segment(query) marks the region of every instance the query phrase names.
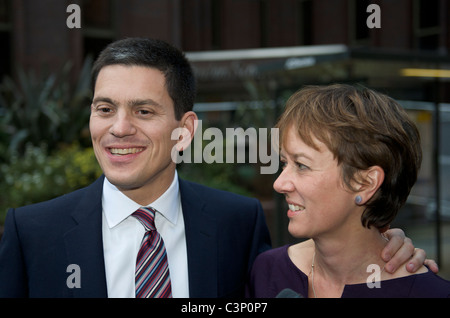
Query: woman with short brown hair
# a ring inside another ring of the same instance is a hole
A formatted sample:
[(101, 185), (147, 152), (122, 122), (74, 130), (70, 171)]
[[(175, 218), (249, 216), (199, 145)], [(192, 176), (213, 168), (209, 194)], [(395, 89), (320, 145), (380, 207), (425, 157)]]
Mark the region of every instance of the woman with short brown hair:
[(314, 244), (301, 243), (270, 250), (259, 256), (254, 264), (249, 287), (249, 297), (274, 297), (287, 288), (305, 297), (448, 297), (450, 293), (450, 282), (445, 281), (423, 266), (414, 274), (409, 273), (404, 266), (392, 274), (384, 270), (385, 263), (381, 257), (381, 252), (388, 242), (381, 233), (387, 229), (399, 210), (404, 204), (416, 180), (422, 157), (419, 132), (402, 107), (390, 97), (366, 88), (338, 84), (324, 87), (316, 86), (305, 87), (291, 96), (277, 125), (280, 133), (280, 157), (284, 168), (274, 185), (274, 189), (285, 196), (288, 205), (289, 231), (296, 238), (311, 238)]

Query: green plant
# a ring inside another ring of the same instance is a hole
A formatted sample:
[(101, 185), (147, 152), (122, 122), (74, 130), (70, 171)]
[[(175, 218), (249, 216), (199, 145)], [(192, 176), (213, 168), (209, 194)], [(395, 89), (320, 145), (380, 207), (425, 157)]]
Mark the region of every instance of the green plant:
[(76, 84), (71, 84), (71, 64), (67, 63), (59, 73), (42, 76), (38, 76), (32, 71), (26, 72), (19, 67), (15, 81), (12, 77), (5, 77), (0, 85), (0, 162), (8, 161), (8, 156), (15, 152), (24, 153), (26, 143), (38, 146), (45, 141), (50, 151), (57, 149), (60, 143), (70, 143), (79, 139), (82, 132), (87, 129), (89, 115), (90, 111), (89, 102), (91, 94), (90, 85), (90, 71), (92, 62), (92, 58), (86, 58)]
[(83, 148), (77, 142), (54, 152), (50, 156), (47, 148), (44, 144), (38, 147), (27, 143), (23, 156), (14, 151), (11, 157), (9, 163), (0, 165), (0, 172), (2, 176), (2, 180), (0, 180), (0, 223), (3, 223), (4, 217), (8, 208), (21, 206), (38, 202), (50, 199), (86, 186), (91, 183), (102, 174), (102, 172), (97, 162), (92, 148)]

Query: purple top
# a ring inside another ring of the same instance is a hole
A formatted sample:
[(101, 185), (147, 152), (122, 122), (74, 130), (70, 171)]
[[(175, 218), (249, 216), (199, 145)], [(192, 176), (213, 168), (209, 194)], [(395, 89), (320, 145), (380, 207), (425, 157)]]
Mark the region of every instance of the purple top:
[[(297, 268), (290, 259), (287, 252), (289, 245), (285, 245), (265, 252), (259, 255), (256, 259), (253, 266), (249, 283), (246, 289), (246, 296), (260, 298), (275, 298), (283, 289), (290, 289), (295, 292), (306, 298), (308, 294), (308, 279), (307, 275)], [(360, 284), (346, 285), (343, 291), (342, 298), (355, 298), (359, 297), (363, 298), (376, 297), (397, 297), (399, 298), (412, 297), (450, 298), (450, 282), (443, 279), (429, 270), (428, 272), (394, 279), (386, 280), (380, 282), (380, 288), (370, 288), (364, 283)]]

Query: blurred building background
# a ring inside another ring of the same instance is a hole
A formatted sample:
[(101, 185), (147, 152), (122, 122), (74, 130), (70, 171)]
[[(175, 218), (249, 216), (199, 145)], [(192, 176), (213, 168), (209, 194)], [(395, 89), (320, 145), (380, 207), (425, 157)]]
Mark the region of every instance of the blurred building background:
[[(0, 76), (7, 79), (2, 82), (0, 149), (9, 155), (0, 158), (4, 174), (20, 168), (14, 163), (22, 156), (34, 157), (25, 145), (50, 125), (49, 136), (61, 136), (47, 142), (42, 157), (63, 150), (78, 136), (80, 140), (86, 139), (87, 111), (72, 110), (69, 116), (58, 115), (62, 105), (71, 103), (59, 96), (66, 91), (76, 98), (89, 79), (86, 72), (89, 62), (110, 42), (125, 37), (139, 36), (163, 39), (182, 49), (193, 64), (198, 82), (198, 96), (195, 108), (205, 125), (217, 127), (272, 127), (288, 96), (304, 84), (359, 83), (383, 92), (395, 98), (407, 109), (418, 125), (423, 139), (424, 161), (419, 179), (406, 206), (393, 225), (401, 227), (417, 246), (425, 249), (430, 257), (439, 260), (445, 278), (450, 279), (450, 146), (446, 139), (450, 137), (450, 2), (442, 0), (173, 0), (0, 0)], [(185, 177), (211, 185), (258, 197), (263, 203), (275, 247), (292, 241), (287, 232), (287, 221), (283, 200), (271, 191), (275, 175), (259, 175), (257, 166), (245, 164), (183, 165), (179, 169)], [(40, 86), (34, 79), (47, 83), (40, 91), (50, 90), (55, 106), (50, 111), (45, 103), (34, 106), (26, 101), (43, 99), (42, 95), (31, 88)], [(68, 4), (77, 3), (81, 9), (81, 28), (67, 28)], [(30, 123), (42, 122), (33, 133), (22, 127), (21, 115), (26, 116), (39, 106), (45, 116), (30, 118)], [(367, 21), (373, 12), (367, 10), (371, 3), (380, 7), (380, 28), (370, 28)], [(48, 74), (61, 73), (72, 90), (57, 86), (62, 77), (55, 79)], [(32, 167), (38, 160), (30, 159), (30, 180), (48, 180), (33, 175)], [(80, 163), (78, 173), (87, 173)], [(76, 127), (69, 134), (67, 126)], [(14, 104), (19, 99), (21, 107)], [(5, 189), (10, 187), (3, 180)], [(24, 189), (21, 183), (16, 189)]]

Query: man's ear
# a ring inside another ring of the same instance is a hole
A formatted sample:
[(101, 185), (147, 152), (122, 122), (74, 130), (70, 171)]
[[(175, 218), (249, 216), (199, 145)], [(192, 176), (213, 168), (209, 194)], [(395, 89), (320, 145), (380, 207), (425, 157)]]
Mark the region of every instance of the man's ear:
[(189, 111), (185, 113), (180, 121), (180, 126), (181, 132), (177, 141), (176, 148), (178, 152), (182, 151), (188, 148), (193, 138), (197, 128), (198, 124), (198, 118), (195, 112)]
[(362, 204), (363, 204), (371, 199), (383, 183), (385, 175), (384, 170), (379, 166), (373, 166), (368, 169), (360, 172), (359, 177), (363, 180), (361, 181), (358, 193), (362, 198)]

